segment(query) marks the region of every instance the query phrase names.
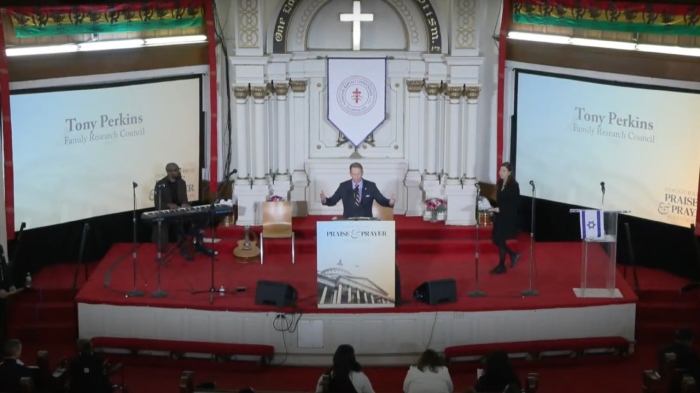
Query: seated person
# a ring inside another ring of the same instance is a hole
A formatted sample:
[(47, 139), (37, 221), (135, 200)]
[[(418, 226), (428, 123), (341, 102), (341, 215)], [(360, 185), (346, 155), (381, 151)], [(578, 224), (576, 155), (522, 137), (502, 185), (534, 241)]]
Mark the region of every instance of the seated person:
[[(167, 175), (156, 183), (154, 190), (155, 196), (154, 200), (156, 209), (166, 210), (190, 207), (187, 195), (187, 185), (181, 175), (179, 166), (173, 162), (166, 165)], [(178, 221), (173, 224), (182, 256), (187, 260), (191, 261), (193, 258), (189, 250), (188, 245), (185, 239), (186, 234), (195, 238), (196, 245), (195, 246), (196, 251), (208, 256), (212, 256), (215, 252), (205, 247), (203, 239), (204, 232), (204, 228), (207, 222), (206, 219), (186, 222)], [(154, 238), (162, 251), (164, 246), (167, 242), (168, 234), (168, 226), (161, 225), (161, 234), (158, 238), (158, 225), (156, 221), (153, 228), (154, 233)]]
[(9, 309), (9, 304), (8, 304), (10, 297), (19, 292), (18, 291), (13, 282), (12, 277), (12, 273), (4, 254), (4, 248), (0, 244), (0, 342), (4, 342), (8, 337), (8, 324), (10, 316)]
[(666, 352), (676, 354), (676, 367), (680, 369), (684, 369), (687, 374), (693, 377), (696, 381), (700, 381), (700, 358), (697, 353), (693, 350), (692, 345), (693, 339), (691, 330), (686, 328), (682, 328), (675, 331), (675, 337), (673, 342), (660, 348), (658, 352), (658, 369), (662, 371)]
[(453, 393), (453, 384), (448, 370), (439, 354), (433, 350), (428, 349), (424, 352), (419, 359), (416, 366), (411, 366), (405, 378), (403, 388), (405, 393)]
[(495, 351), (487, 356), (483, 374), (478, 379), (474, 387), (477, 392), (503, 392), (508, 385), (516, 385), (519, 390), (522, 387), (517, 374), (509, 361), (507, 353), (500, 351)]
[(69, 393), (81, 393), (85, 392), (100, 393), (107, 393), (112, 391), (112, 385), (108, 378), (106, 367), (106, 362), (94, 354), (91, 341), (84, 339), (79, 339), (77, 343), (78, 357), (71, 361), (68, 370), (68, 375)]
[(20, 382), (23, 377), (32, 377), (32, 373), (30, 369), (23, 364), (20, 360), (22, 350), (22, 346), (20, 340), (12, 339), (5, 342), (3, 346), (3, 360), (0, 366), (0, 392), (13, 393), (19, 393), (21, 390)]
[(369, 380), (365, 374), (361, 371), (361, 366), (356, 360), (353, 346), (343, 344), (338, 347), (333, 357), (333, 366), (319, 378), (316, 391), (318, 393), (324, 392), (322, 384), (324, 375), (329, 377), (329, 393), (374, 393), (373, 389)]

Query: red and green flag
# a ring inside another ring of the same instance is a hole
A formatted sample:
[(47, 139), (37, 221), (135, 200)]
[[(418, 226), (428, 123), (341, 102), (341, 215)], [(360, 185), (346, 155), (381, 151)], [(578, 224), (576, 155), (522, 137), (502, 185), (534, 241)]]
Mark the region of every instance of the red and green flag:
[(98, 6), (61, 6), (39, 7), (17, 7), (8, 9), (16, 37), (21, 38), (67, 35), (136, 32), (141, 31), (188, 28), (203, 26), (203, 0), (173, 0), (171, 1), (154, 1), (137, 4), (122, 4)]
[(583, 0), (513, 0), (512, 18), (514, 23), (547, 26), (552, 26), (581, 29), (642, 33), (665, 35), (679, 35), (700, 36), (700, 5), (658, 4), (623, 1)]

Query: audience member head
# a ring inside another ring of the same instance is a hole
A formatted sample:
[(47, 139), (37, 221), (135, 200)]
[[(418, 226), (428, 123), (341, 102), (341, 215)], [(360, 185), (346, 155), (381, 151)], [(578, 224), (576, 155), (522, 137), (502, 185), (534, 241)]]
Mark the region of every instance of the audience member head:
[(507, 353), (500, 351), (492, 351), (486, 358), (484, 369), (484, 375), (488, 375), (489, 378), (502, 379), (509, 379), (516, 374), (515, 371), (510, 363)]
[(342, 375), (340, 376), (348, 375), (352, 371), (357, 372), (361, 371), (361, 365), (356, 361), (354, 349), (351, 345), (343, 344), (338, 347), (333, 357), (333, 372), (337, 375)]
[(498, 183), (507, 185), (507, 186), (511, 185), (515, 183), (514, 166), (509, 162), (505, 162), (500, 165), (499, 171), (499, 178)]
[(10, 339), (5, 342), (3, 346), (3, 358), (14, 359), (18, 359), (21, 357), (22, 347), (20, 340), (16, 339)]
[(432, 372), (437, 372), (440, 367), (444, 366), (442, 359), (438, 353), (433, 350), (429, 349), (424, 351), (420, 357), (417, 364), (417, 368), (421, 371), (426, 371), (426, 368)]
[(82, 355), (91, 354), (93, 351), (93, 347), (91, 341), (87, 339), (78, 339), (77, 342), (77, 350), (80, 355)]
[(692, 336), (692, 332), (690, 329), (686, 328), (681, 328), (676, 330), (675, 335), (675, 341), (682, 344), (688, 345), (692, 345), (693, 338)]

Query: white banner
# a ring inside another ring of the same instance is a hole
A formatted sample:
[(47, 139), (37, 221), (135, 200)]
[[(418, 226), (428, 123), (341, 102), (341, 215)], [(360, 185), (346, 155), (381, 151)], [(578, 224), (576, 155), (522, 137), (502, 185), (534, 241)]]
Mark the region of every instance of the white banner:
[(381, 308), (394, 307), (396, 282), (395, 269), (395, 221), (351, 221), (340, 220), (336, 221), (317, 222), (317, 268), (318, 308)]
[(375, 130), (383, 123), (386, 117), (386, 59), (368, 59), (328, 58), (328, 104), (328, 119), (354, 146), (358, 146)]

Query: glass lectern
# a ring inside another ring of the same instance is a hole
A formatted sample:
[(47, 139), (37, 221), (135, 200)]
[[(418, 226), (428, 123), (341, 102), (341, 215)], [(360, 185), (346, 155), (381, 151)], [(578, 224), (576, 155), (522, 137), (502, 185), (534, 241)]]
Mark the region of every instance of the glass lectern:
[(578, 214), (580, 218), (581, 236), (582, 240), (581, 281), (580, 288), (573, 288), (577, 297), (594, 298), (622, 298), (621, 292), (616, 287), (616, 261), (618, 226), (618, 215), (628, 211), (614, 211), (573, 209), (569, 212)]

